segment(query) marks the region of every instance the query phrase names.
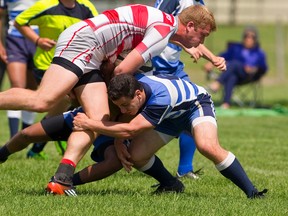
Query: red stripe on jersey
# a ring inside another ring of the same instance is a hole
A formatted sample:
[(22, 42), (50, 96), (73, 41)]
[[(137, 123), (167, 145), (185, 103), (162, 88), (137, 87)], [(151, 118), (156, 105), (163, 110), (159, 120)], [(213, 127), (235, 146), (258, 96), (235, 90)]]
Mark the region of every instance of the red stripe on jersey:
[(142, 34), (136, 34), (133, 36), (132, 43), (132, 47), (134, 48), (135, 47), (139, 44), (140, 44), (143, 39), (144, 35)]
[(120, 22), (119, 17), (119, 15), (117, 11), (115, 10), (106, 10), (108, 11), (104, 11), (103, 14), (109, 19), (110, 23), (116, 23)]
[(73, 33), (72, 37), (70, 39), (66, 45), (65, 48), (63, 48), (59, 55), (60, 57), (62, 54), (67, 48), (73, 40), (77, 33), (78, 32), (82, 30), (82, 29), (87, 27), (87, 25), (83, 26)]
[(133, 5), (135, 6), (131, 6), (133, 17), (133, 21), (134, 25), (139, 26), (141, 28), (145, 28), (147, 27), (148, 17), (148, 10), (146, 6), (142, 5)]
[(88, 20), (83, 20), (93, 29), (91, 30), (96, 31), (97, 27), (96, 26), (91, 20), (87, 19)]
[(141, 43), (137, 45), (136, 50), (141, 54), (149, 48), (142, 42)]
[(173, 15), (162, 12), (163, 14), (163, 19), (164, 23), (168, 24), (172, 26), (173, 26), (174, 22), (174, 16)]
[(163, 38), (167, 36), (166, 35), (170, 33), (171, 29), (169, 26), (157, 25), (153, 27), (160, 33)]
[[(72, 59), (71, 63), (72, 61), (72, 63), (76, 60), (81, 56), (89, 52), (91, 50), (89, 49), (85, 50), (85, 51), (80, 53)], [(91, 57), (92, 54), (88, 55), (85, 57), (86, 62), (88, 62), (89, 63), (91, 59), (92, 55)]]

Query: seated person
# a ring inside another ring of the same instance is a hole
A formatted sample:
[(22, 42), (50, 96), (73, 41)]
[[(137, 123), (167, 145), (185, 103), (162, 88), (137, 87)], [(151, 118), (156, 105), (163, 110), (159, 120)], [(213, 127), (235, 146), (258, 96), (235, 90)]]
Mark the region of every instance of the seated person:
[[(223, 108), (229, 108), (231, 103), (231, 99), (233, 91), (236, 85), (239, 85), (252, 82), (258, 80), (266, 73), (267, 69), (267, 65), (265, 52), (260, 48), (257, 29), (253, 26), (249, 26), (244, 29), (243, 34), (243, 38), (242, 43), (229, 43), (227, 50), (220, 54), (220, 56), (224, 57), (227, 63), (227, 70), (220, 75), (216, 80), (211, 83), (209, 87), (212, 92), (217, 92), (222, 85), (224, 88), (224, 95), (223, 102), (221, 106)], [(210, 72), (213, 68), (212, 63), (207, 63), (204, 67), (205, 71)]]

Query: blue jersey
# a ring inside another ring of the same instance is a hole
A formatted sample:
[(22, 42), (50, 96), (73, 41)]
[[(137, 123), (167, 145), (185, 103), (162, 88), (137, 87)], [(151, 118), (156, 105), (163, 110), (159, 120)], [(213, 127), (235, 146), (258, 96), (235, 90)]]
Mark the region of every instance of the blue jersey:
[[(153, 58), (152, 59), (153, 66), (155, 67), (155, 71), (159, 73), (165, 73), (174, 74), (182, 78), (187, 74), (184, 73), (180, 73), (179, 75), (176, 73), (183, 71), (184, 67), (184, 65), (180, 60), (180, 53), (182, 49), (182, 48), (174, 44), (169, 43), (165, 49), (160, 55)], [(154, 6), (162, 11), (173, 15), (176, 16), (184, 9), (192, 5), (200, 4), (204, 5), (204, 4), (203, 0), (198, 0), (200, 1), (194, 0), (157, 0)]]
[[(37, 0), (5, 0), (0, 2), (0, 8), (7, 9), (8, 15), (9, 25), (8, 30), (8, 34), (13, 36), (20, 37), (25, 37), (14, 27), (14, 23), (16, 16), (17, 16), (22, 12), (32, 6)], [(34, 30), (35, 31), (38, 33), (38, 27), (36, 26), (31, 26)]]
[(195, 101), (199, 95), (204, 94), (208, 94), (204, 88), (173, 75), (163, 75), (151, 76), (143, 74), (137, 74), (135, 77), (142, 83), (145, 91), (146, 97), (146, 102), (141, 112), (145, 119), (155, 126), (159, 125), (163, 120), (168, 119), (175, 119), (187, 112), (189, 112), (195, 105)]
[(228, 45), (228, 49), (220, 54), (229, 64), (229, 61), (236, 60), (240, 62), (245, 66), (256, 67), (264, 73), (268, 70), (268, 68), (266, 60), (266, 55), (264, 51), (258, 46), (255, 47), (250, 49), (245, 48), (243, 44), (241, 43), (232, 43)]

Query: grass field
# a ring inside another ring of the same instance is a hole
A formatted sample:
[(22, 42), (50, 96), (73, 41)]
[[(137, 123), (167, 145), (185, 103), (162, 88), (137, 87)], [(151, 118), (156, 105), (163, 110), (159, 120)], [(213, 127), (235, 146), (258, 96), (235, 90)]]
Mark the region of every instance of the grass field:
[[(7, 162), (1, 165), (0, 170), (1, 175), (0, 194), (1, 199), (0, 206), (0, 215), (138, 215), (288, 215), (287, 200), (288, 174), (286, 170), (288, 145), (287, 140), (287, 117), (220, 117), (218, 120), (220, 141), (224, 147), (232, 151), (239, 159), (252, 180), (259, 189), (268, 188), (269, 190), (266, 198), (262, 200), (248, 200), (242, 192), (217, 172), (211, 163), (197, 152), (194, 161), (195, 168), (204, 168), (204, 174), (199, 181), (192, 181), (188, 179), (183, 179), (186, 189), (184, 194), (167, 194), (159, 196), (151, 195), (153, 189), (149, 187), (157, 182), (135, 171), (129, 174), (122, 171), (104, 180), (77, 187), (79, 196), (77, 198), (45, 196), (43, 190), (49, 179), (54, 174), (61, 156), (57, 155), (53, 142), (47, 146), (46, 151), (49, 155), (49, 160), (43, 161), (38, 161), (31, 159), (25, 159), (26, 151), (20, 152), (11, 156)], [(157, 153), (171, 172), (176, 173), (178, 159), (178, 147), (177, 142), (173, 141)], [(88, 154), (79, 165), (79, 169), (91, 163)], [(3, 113), (1, 111), (1, 122), (5, 121)], [(1, 136), (1, 143), (4, 143), (6, 136)]]
[[(287, 136), (288, 126), (288, 116), (263, 116), (258, 117), (244, 116), (232, 117), (218, 116), (219, 138), (222, 146), (231, 151), (237, 156), (253, 182), (259, 189), (268, 188), (269, 190), (266, 198), (261, 200), (248, 200), (242, 191), (218, 173), (211, 162), (196, 152), (194, 163), (195, 169), (204, 167), (204, 174), (199, 181), (192, 181), (188, 179), (183, 179), (186, 189), (183, 194), (167, 194), (159, 196), (151, 195), (154, 189), (149, 186), (156, 184), (154, 180), (134, 170), (131, 174), (121, 171), (114, 175), (101, 181), (77, 187), (78, 198), (44, 196), (44, 188), (56, 169), (61, 158), (57, 153), (53, 143), (49, 144), (45, 150), (49, 156), (49, 160), (41, 161), (26, 158), (26, 150), (12, 155), (6, 163), (0, 165), (1, 182), (0, 187), (0, 215), (116, 215), (158, 215), (240, 215), (288, 215), (287, 203), (288, 173), (286, 169), (288, 162), (287, 158), (288, 146)], [(278, 104), (288, 108), (287, 93), (287, 81), (277, 79), (275, 60), (274, 39), (273, 26), (264, 26), (259, 29), (268, 52), (270, 68), (269, 72), (263, 83), (263, 103), (272, 106)], [(221, 27), (217, 32), (207, 44), (212, 46), (215, 53), (219, 52), (227, 40), (237, 39), (243, 27)], [(177, 169), (179, 148), (176, 139), (158, 152), (159, 156), (170, 171), (175, 174)], [(201, 72), (202, 59), (198, 64), (189, 64), (189, 56), (183, 55), (182, 57), (186, 64), (188, 73), (197, 84), (206, 85), (205, 75)], [(5, 111), (0, 111), (0, 145), (4, 144), (8, 138), (7, 120)], [(80, 169), (92, 162), (88, 153), (76, 169)]]

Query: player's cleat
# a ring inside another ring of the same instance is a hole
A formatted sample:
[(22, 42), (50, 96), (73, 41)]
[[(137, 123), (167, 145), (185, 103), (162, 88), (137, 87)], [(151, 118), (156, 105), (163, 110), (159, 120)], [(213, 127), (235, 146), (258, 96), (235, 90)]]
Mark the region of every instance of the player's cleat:
[(253, 191), (251, 196), (248, 196), (248, 198), (253, 199), (261, 199), (265, 197), (265, 195), (268, 191), (268, 189), (264, 189), (261, 191), (260, 192), (256, 189), (257, 190)]
[(175, 183), (169, 186), (160, 184), (156, 185), (155, 185), (152, 187), (158, 186), (158, 188), (152, 193), (154, 194), (158, 194), (170, 192), (168, 193), (180, 193), (184, 192), (185, 187), (181, 181), (176, 178), (176, 179)]
[(55, 144), (56, 149), (59, 154), (60, 155), (64, 155), (64, 153), (67, 147), (67, 142), (65, 141), (56, 141), (54, 142)]
[(42, 151), (38, 153), (36, 153), (31, 150), (30, 149), (27, 153), (27, 158), (31, 158), (39, 160), (44, 160), (48, 159), (48, 155), (44, 152)]
[(0, 159), (0, 164), (4, 163), (8, 158), (3, 158), (5, 159)]
[(45, 190), (46, 190), (46, 194), (59, 195), (76, 196), (77, 196), (77, 194), (74, 186), (70, 185), (71, 184), (66, 184), (60, 183), (55, 180), (54, 176), (53, 176), (47, 186)]
[(181, 178), (185, 177), (186, 178), (195, 179), (195, 180), (200, 178), (200, 175), (204, 174), (203, 173), (202, 168), (196, 171), (195, 172), (191, 171), (182, 175), (180, 175), (177, 171), (176, 176), (177, 178)]

